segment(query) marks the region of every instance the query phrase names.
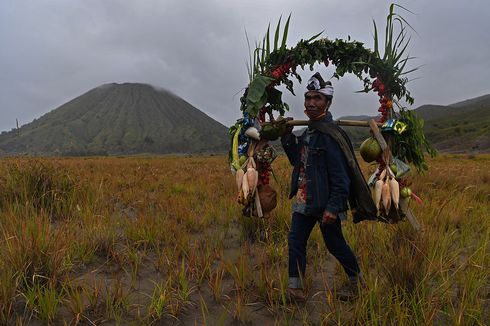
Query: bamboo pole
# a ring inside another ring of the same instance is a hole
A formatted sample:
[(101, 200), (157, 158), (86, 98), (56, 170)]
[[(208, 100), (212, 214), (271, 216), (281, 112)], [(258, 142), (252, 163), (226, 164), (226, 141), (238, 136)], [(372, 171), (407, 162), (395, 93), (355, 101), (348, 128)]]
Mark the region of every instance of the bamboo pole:
[(372, 131), (374, 136), (378, 142), (383, 152), (383, 155), (384, 161), (388, 163), (391, 162), (391, 156), (392, 158), (391, 150), (389, 146), (385, 140), (378, 127), (378, 124), (372, 119), (368, 121), (368, 123)]
[[(334, 120), (334, 123), (341, 126), (351, 126), (366, 127), (370, 127), (369, 121), (351, 120)], [(309, 122), (307, 121), (309, 120), (291, 120), (286, 122), (288, 125), (297, 126), (307, 126)], [(377, 123), (377, 126), (380, 127), (382, 126), (382, 123)]]

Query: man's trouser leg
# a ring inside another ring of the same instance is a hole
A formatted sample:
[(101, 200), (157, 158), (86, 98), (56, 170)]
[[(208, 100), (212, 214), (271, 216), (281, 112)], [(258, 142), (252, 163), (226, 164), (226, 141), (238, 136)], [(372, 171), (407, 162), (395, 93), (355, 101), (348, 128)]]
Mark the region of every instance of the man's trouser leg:
[(306, 251), (307, 241), (311, 232), (317, 221), (314, 217), (308, 216), (294, 212), (292, 218), (291, 228), (288, 237), (289, 263), (289, 282), (288, 287), (293, 288), (302, 288), (303, 286), (301, 281), (304, 277), (306, 266)]
[(335, 222), (331, 224), (322, 224), (321, 229), (324, 241), (327, 248), (334, 257), (339, 261), (342, 266), (344, 270), (351, 279), (360, 277), (360, 269), (356, 258), (354, 254), (343, 236), (341, 228), (341, 221), (337, 218)]

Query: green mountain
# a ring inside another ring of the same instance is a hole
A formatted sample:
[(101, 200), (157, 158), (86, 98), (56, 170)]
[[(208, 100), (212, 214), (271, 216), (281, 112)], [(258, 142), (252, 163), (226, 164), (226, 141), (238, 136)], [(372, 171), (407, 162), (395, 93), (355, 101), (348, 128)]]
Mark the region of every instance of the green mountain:
[[(461, 152), (490, 152), (490, 94), (445, 106), (437, 105), (424, 105), (415, 109), (417, 116), (424, 119), (425, 123), (424, 127), (425, 133), (431, 144), (439, 151), (456, 153)], [(368, 128), (356, 127), (343, 127), (349, 134), (356, 147), (370, 134)], [(352, 119), (352, 117), (343, 117), (339, 119)], [(368, 120), (369, 116), (361, 119), (358, 120)]]
[(58, 155), (111, 155), (145, 153), (202, 153), (225, 152), (229, 144), (226, 127), (197, 109), (181, 98), (169, 92), (146, 84), (130, 83), (119, 84), (111, 83), (95, 88), (20, 128), (0, 135), (0, 153), (7, 154)]

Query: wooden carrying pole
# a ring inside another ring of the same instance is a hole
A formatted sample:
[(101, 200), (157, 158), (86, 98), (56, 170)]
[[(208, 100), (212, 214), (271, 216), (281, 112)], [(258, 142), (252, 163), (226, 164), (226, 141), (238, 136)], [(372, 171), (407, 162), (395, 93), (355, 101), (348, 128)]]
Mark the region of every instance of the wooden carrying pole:
[[(366, 127), (370, 127), (369, 122), (370, 121), (350, 120), (336, 120), (334, 121), (337, 125), (346, 126), (351, 126)], [(288, 125), (297, 126), (307, 126), (308, 124), (308, 120), (291, 120), (286, 122)], [(380, 127), (382, 126), (382, 123), (377, 123), (375, 122), (379, 128)]]

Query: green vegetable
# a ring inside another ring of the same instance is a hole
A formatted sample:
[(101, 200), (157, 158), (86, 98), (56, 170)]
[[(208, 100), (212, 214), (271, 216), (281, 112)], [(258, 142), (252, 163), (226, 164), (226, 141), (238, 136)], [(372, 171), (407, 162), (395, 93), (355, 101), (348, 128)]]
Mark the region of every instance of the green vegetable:
[(369, 163), (374, 161), (378, 158), (379, 158), (382, 153), (382, 150), (378, 142), (375, 138), (371, 137), (370, 137), (363, 142), (360, 147), (360, 154), (364, 160), (365, 161)]
[(410, 188), (406, 187), (405, 187), (401, 189), (400, 193), (401, 197), (405, 198), (409, 198), (410, 197), (412, 193)]
[(401, 134), (395, 133), (393, 146), (392, 149), (393, 155), (405, 162), (413, 164), (419, 173), (426, 171), (428, 167), (425, 161), (424, 152), (426, 152), (432, 157), (436, 156), (437, 152), (432, 147), (427, 140), (423, 131), (424, 121), (416, 116), (415, 112), (411, 110), (401, 109), (399, 113), (400, 119), (408, 125), (407, 130)]

